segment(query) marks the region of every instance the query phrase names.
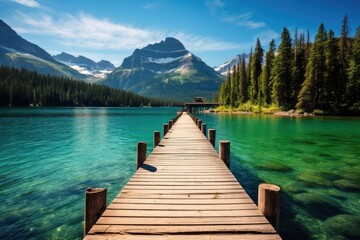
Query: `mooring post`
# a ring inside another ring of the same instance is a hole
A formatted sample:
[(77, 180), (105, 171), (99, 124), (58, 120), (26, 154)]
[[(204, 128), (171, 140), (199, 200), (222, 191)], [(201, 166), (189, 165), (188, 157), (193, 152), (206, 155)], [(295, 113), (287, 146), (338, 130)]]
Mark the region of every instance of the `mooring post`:
[(168, 124), (164, 124), (164, 130), (163, 135), (164, 137), (167, 133), (169, 129), (169, 125)]
[(205, 135), (206, 138), (206, 123), (202, 123), (201, 128), (202, 133)]
[(137, 145), (137, 169), (143, 164), (146, 159), (147, 149), (147, 143), (145, 142), (138, 142)]
[(154, 148), (159, 144), (160, 140), (160, 131), (154, 131), (153, 140), (153, 146)]
[(198, 121), (198, 125), (197, 123), (199, 129), (201, 130), (202, 120), (200, 118)]
[(224, 141), (224, 140), (219, 142), (219, 158), (222, 159), (229, 169), (230, 167), (230, 141)]
[(194, 120), (196, 124), (197, 126), (198, 124), (198, 119), (199, 118), (195, 117), (195, 120)]
[(170, 120), (168, 122), (169, 126), (169, 130), (172, 128), (173, 122), (174, 121)]
[(89, 231), (99, 218), (106, 209), (106, 205), (107, 189), (105, 188), (88, 188), (85, 192), (85, 199), (84, 220), (84, 237), (86, 236)]
[(214, 129), (209, 129), (208, 132), (208, 139), (211, 144), (215, 147), (215, 146), (216, 130)]
[(273, 226), (277, 232), (279, 232), (279, 228), (280, 206), (280, 187), (276, 185), (263, 183), (259, 185), (258, 190), (258, 207), (259, 209)]

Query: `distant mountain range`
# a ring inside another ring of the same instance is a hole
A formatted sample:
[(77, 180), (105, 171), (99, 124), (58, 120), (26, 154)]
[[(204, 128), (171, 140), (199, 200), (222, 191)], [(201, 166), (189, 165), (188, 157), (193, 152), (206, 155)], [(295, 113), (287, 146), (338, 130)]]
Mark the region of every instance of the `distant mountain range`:
[(55, 60), (64, 64), (76, 70), (82, 74), (94, 77), (101, 79), (106, 77), (106, 75), (112, 72), (115, 68), (115, 66), (110, 62), (106, 60), (102, 60), (98, 62), (97, 63), (90, 59), (80, 55), (80, 56), (76, 57), (67, 53), (63, 52), (60, 54), (52, 56)]
[(51, 57), (45, 50), (34, 44), (27, 41), (20, 36), (9, 26), (4, 22), (0, 19), (0, 64), (12, 67), (21, 68), (38, 71), (40, 73), (58, 76), (64, 76), (82, 80), (88, 80), (89, 77), (80, 73), (64, 64), (58, 62)]
[(229, 68), (232, 73), (232, 69), (234, 65), (235, 66), (239, 63), (241, 59), (245, 59), (246, 63), (247, 62), (249, 55), (244, 53), (243, 54), (239, 54), (235, 56), (231, 59), (223, 64), (223, 65), (216, 67), (214, 67), (214, 70), (221, 74), (225, 76), (227, 75)]
[(224, 77), (206, 64), (198, 57), (186, 50), (184, 46), (179, 40), (170, 37), (158, 43), (151, 44), (141, 49), (136, 49), (131, 56), (124, 59), (123, 63), (105, 78), (101, 83), (115, 88), (129, 90), (142, 95), (164, 99), (175, 99), (181, 101), (192, 101), (192, 97), (199, 96), (211, 99), (213, 93), (218, 91), (220, 85), (223, 81)]

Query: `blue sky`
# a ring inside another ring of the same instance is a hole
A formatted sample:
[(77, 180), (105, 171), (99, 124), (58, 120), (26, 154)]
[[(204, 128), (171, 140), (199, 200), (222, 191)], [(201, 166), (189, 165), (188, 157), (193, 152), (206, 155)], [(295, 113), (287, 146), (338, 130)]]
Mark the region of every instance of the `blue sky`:
[(295, 27), (301, 32), (309, 30), (312, 40), (320, 23), (324, 23), (327, 30), (333, 29), (338, 36), (343, 18), (347, 13), (350, 24), (350, 32), (353, 36), (360, 23), (360, 0), (206, 0), (98, 0), (0, 0), (0, 18), (8, 24), (26, 39), (42, 47), (51, 54), (57, 54), (64, 51), (74, 55), (83, 55), (97, 61), (103, 59), (110, 60), (117, 66), (136, 49), (161, 40), (168, 36), (178, 38), (185, 46), (189, 50), (205, 61), (209, 66), (219, 66), (238, 53), (248, 53), (258, 37), (265, 50), (272, 37), (279, 45), (282, 28), (287, 27), (293, 34)]

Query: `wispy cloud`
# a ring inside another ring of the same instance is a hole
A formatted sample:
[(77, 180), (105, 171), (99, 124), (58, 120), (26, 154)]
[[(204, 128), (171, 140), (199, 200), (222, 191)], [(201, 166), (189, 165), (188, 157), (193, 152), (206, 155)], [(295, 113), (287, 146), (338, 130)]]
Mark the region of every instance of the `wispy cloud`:
[(39, 8), (41, 7), (41, 3), (40, 5), (36, 0), (10, 0), (13, 2), (29, 7), (34, 8)]
[(158, 7), (158, 3), (147, 3), (141, 6), (142, 8), (150, 10), (155, 8)]
[(259, 21), (255, 21), (251, 19), (252, 17), (253, 12), (248, 12), (243, 14), (242, 14), (234, 16), (235, 15), (227, 15), (222, 17), (222, 21), (223, 21), (239, 26), (246, 27), (251, 29), (255, 29), (265, 27), (267, 23)]
[(224, 2), (223, 4), (222, 0), (210, 0), (205, 3), (205, 4), (208, 8), (211, 14), (216, 14), (216, 13), (218, 9), (223, 7), (224, 6)]
[(114, 50), (124, 50), (129, 51), (143, 47), (150, 43), (158, 42), (168, 36), (172, 36), (178, 38), (189, 50), (198, 51), (217, 51), (233, 49), (237, 49), (240, 45), (229, 42), (221, 41), (213, 38), (194, 35), (182, 32), (172, 32), (164, 30), (141, 28), (113, 22), (107, 19), (99, 19), (90, 15), (82, 13), (76, 16), (70, 15), (62, 15), (61, 19), (55, 19), (47, 14), (38, 15), (40, 14), (33, 15), (18, 12), (18, 19), (21, 19), (19, 26), (14, 29), (20, 33), (33, 33), (55, 37), (63, 45), (93, 49)]

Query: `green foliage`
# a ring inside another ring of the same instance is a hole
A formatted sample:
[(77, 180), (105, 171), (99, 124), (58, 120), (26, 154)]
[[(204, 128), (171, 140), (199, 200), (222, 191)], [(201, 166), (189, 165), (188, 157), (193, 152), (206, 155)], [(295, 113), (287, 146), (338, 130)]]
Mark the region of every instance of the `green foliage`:
[(284, 27), (281, 37), (281, 42), (279, 46), (278, 53), (275, 59), (275, 62), (272, 74), (273, 80), (272, 97), (272, 101), (283, 109), (287, 109), (291, 107), (290, 102), (291, 104), (291, 97), (290, 99), (292, 88), (291, 84), (292, 74), (292, 64), (293, 60), (292, 41), (288, 29)]
[(271, 90), (272, 86), (271, 79), (271, 72), (273, 68), (274, 64), (275, 54), (276, 49), (275, 48), (275, 43), (274, 39), (270, 41), (269, 48), (269, 49), (266, 54), (265, 59), (265, 64), (263, 67), (263, 69), (260, 77), (261, 83), (260, 85), (263, 98), (263, 102), (268, 105), (271, 101)]
[(250, 99), (253, 104), (260, 103), (261, 101), (261, 92), (259, 91), (259, 87), (260, 77), (262, 70), (263, 54), (263, 50), (260, 43), (260, 41), (257, 37), (256, 45), (254, 53), (252, 57), (251, 64), (250, 86)]
[(336, 115), (341, 114), (360, 115), (360, 26), (354, 38), (348, 37), (348, 21), (346, 15), (343, 21), (340, 38), (336, 38), (334, 33), (331, 29), (327, 34), (324, 24), (321, 24), (315, 37), (314, 42), (310, 43), (309, 31), (305, 42), (305, 33), (298, 36), (296, 30), (293, 42), (288, 30), (284, 28), (281, 37), (281, 41), (277, 53), (273, 39), (265, 56), (265, 64), (262, 65), (263, 51), (257, 38), (254, 54), (251, 48), (247, 67), (244, 60), (236, 67), (220, 89), (219, 98), (225, 107), (246, 111), (269, 113), (281, 110), (288, 110), (296, 108), (298, 112), (316, 112), (316, 114), (325, 114)]
[(133, 93), (120, 90), (116, 90), (102, 85), (92, 84), (81, 81), (75, 81), (69, 78), (59, 77), (40, 74), (34, 71), (29, 71), (22, 69), (11, 68), (3, 66), (0, 67), (0, 106), (156, 106), (171, 105), (172, 103), (144, 97)]

